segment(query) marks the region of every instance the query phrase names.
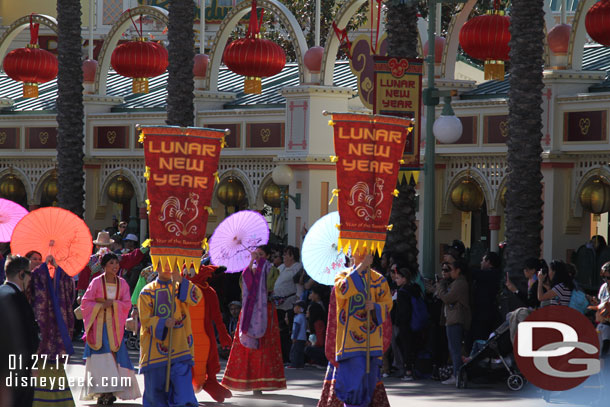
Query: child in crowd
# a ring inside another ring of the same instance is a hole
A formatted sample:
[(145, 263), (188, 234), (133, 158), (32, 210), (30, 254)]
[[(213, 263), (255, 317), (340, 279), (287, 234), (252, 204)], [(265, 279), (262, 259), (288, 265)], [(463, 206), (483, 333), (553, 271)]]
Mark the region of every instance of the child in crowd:
[(328, 363), (325, 354), (326, 328), (327, 313), (319, 303), (313, 302), (309, 306), (306, 315), (310, 333), (309, 346), (306, 346), (304, 352), (306, 359), (311, 363), (317, 366), (325, 369)]
[(304, 301), (300, 300), (294, 304), (293, 310), (295, 315), (293, 324), (292, 335), (292, 346), (290, 352), (290, 363), (289, 368), (304, 368), (304, 350), (307, 338), (307, 324), (304, 312), (306, 305)]
[(225, 324), (227, 328), (228, 333), (232, 337), (237, 329), (239, 321), (239, 316), (241, 309), (241, 301), (232, 301), (229, 305), (229, 313), (228, 318), (226, 318)]

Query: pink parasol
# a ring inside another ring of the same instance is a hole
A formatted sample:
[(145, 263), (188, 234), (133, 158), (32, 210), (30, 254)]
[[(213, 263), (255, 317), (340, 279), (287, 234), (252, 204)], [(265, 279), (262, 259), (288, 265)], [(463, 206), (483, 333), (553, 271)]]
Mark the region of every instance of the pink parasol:
[(260, 213), (253, 211), (246, 210), (237, 212), (222, 221), (220, 225), (216, 228), (209, 242), (211, 261), (213, 265), (224, 266), (227, 268), (226, 272), (238, 272), (243, 270), (250, 262), (251, 254), (258, 246), (266, 244), (269, 238), (269, 230), (268, 223)]
[(10, 242), (13, 231), (18, 222), (26, 215), (28, 214), (28, 211), (20, 205), (10, 200), (0, 198), (0, 242)]

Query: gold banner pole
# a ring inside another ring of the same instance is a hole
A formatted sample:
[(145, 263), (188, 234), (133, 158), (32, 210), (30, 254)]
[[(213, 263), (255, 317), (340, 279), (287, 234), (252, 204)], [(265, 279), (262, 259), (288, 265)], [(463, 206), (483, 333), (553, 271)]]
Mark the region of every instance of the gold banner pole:
[[(365, 303), (365, 307), (367, 315), (367, 327), (366, 332), (367, 336), (366, 339), (367, 343), (366, 348), (366, 373), (369, 374), (370, 372), (370, 329), (371, 319), (370, 310), (366, 309), (366, 302)], [(370, 299), (370, 267), (367, 267), (366, 284), (366, 299), (367, 303)]]
[[(169, 392), (170, 382), (171, 360), (172, 348), (172, 341), (173, 325), (169, 329), (169, 339), (168, 358), (167, 362), (166, 375), (165, 392), (167, 393)], [(170, 299), (170, 306), (171, 318), (173, 318), (174, 314), (175, 297), (174, 292), (174, 282), (172, 277), (171, 283), (170, 292), (171, 301)]]

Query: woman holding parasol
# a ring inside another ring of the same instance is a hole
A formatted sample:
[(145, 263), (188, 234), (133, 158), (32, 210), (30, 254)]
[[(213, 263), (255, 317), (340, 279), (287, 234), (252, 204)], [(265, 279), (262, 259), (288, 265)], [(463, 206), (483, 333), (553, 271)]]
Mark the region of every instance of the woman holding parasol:
[(243, 307), (240, 314), (239, 331), (235, 336), (223, 378), (222, 384), (232, 390), (241, 391), (253, 390), (255, 394), (260, 394), (262, 390), (276, 390), (286, 388), (286, 383), (282, 359), (277, 316), (275, 308), (272, 303), (268, 301), (268, 292), (272, 290), (275, 281), (271, 272), (272, 264), (266, 259), (270, 253), (268, 246), (263, 245), (256, 248), (251, 254), (250, 263), (242, 273), (242, 301)]
[[(86, 343), (83, 357), (86, 359), (85, 371), (92, 378), (93, 386), (83, 386), (80, 397), (82, 401), (98, 396), (98, 404), (105, 405), (111, 405), (118, 397), (125, 400), (136, 399), (141, 395), (123, 336), (125, 325), (131, 306), (129, 287), (126, 281), (117, 275), (119, 268), (119, 257), (113, 253), (106, 253), (101, 260), (101, 266), (104, 273), (91, 281), (82, 299), (81, 308), (85, 325)], [(102, 378), (117, 378), (109, 384)]]

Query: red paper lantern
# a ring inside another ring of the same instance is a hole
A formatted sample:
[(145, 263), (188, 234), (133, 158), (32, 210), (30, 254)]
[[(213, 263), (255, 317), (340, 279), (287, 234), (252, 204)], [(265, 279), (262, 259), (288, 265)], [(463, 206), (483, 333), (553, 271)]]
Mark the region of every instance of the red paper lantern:
[(111, 57), (111, 65), (116, 72), (123, 76), (133, 78), (132, 89), (132, 93), (148, 93), (148, 78), (154, 77), (164, 73), (168, 65), (168, 52), (160, 43), (154, 42), (149, 42), (144, 38), (141, 37), (136, 40), (124, 43), (115, 48)]
[(483, 60), (485, 65), (484, 70), (486, 80), (492, 79), (503, 80), (504, 76), (504, 61), (509, 60), (509, 42), (511, 37), (509, 29), (510, 19), (508, 16), (504, 16), (501, 11), (495, 11), (491, 14), (478, 16), (470, 20), (461, 28), (459, 36), (459, 43), (466, 54), (475, 59)]
[(559, 24), (552, 28), (549, 32), (547, 36), (547, 40), (550, 48), (552, 52), (556, 55), (566, 55), (568, 51), (569, 46), (569, 42), (571, 31), (571, 25), (567, 24)]
[(35, 23), (30, 18), (30, 43), (24, 48), (18, 48), (8, 53), (4, 59), (3, 64), (3, 68), (6, 74), (14, 80), (23, 82), (23, 97), (27, 98), (38, 97), (38, 84), (47, 82), (55, 78), (58, 72), (58, 62), (56, 57), (48, 51), (40, 49), (38, 43), (38, 38), (39, 24)]
[(209, 62), (209, 56), (206, 54), (196, 54), (194, 58), (193, 74), (196, 79), (204, 79), (205, 77)]
[[(269, 40), (261, 39), (259, 32), (260, 21), (257, 20), (256, 8), (257, 4), (256, 0), (253, 0), (250, 16), (250, 22), (246, 38), (236, 40), (230, 43), (226, 48), (223, 55), (223, 59), (226, 66), (234, 73), (245, 76), (244, 87), (244, 93), (261, 93), (261, 78), (275, 75), (281, 71), (285, 65), (286, 61), (286, 57), (283, 50), (280, 46)], [(264, 11), (262, 11), (260, 18), (261, 22)]]
[(319, 74), (321, 70), (322, 61), (324, 52), (324, 48), (319, 46), (315, 46), (307, 50), (304, 56), (304, 63), (309, 70), (313, 74)]
[(86, 83), (93, 83), (95, 80), (95, 76), (98, 65), (98, 62), (95, 60), (85, 59), (87, 60), (83, 61), (82, 67), (83, 73), (83, 82)]
[[(435, 63), (438, 64), (442, 62), (442, 57), (446, 40), (445, 41), (445, 37), (435, 36)], [(424, 57), (428, 56), (429, 49), (429, 45), (428, 41), (426, 41), (423, 47), (423, 51)]]
[(601, 0), (590, 8), (585, 17), (585, 24), (587, 32), (592, 39), (598, 43), (606, 46), (610, 46), (610, 0)]

